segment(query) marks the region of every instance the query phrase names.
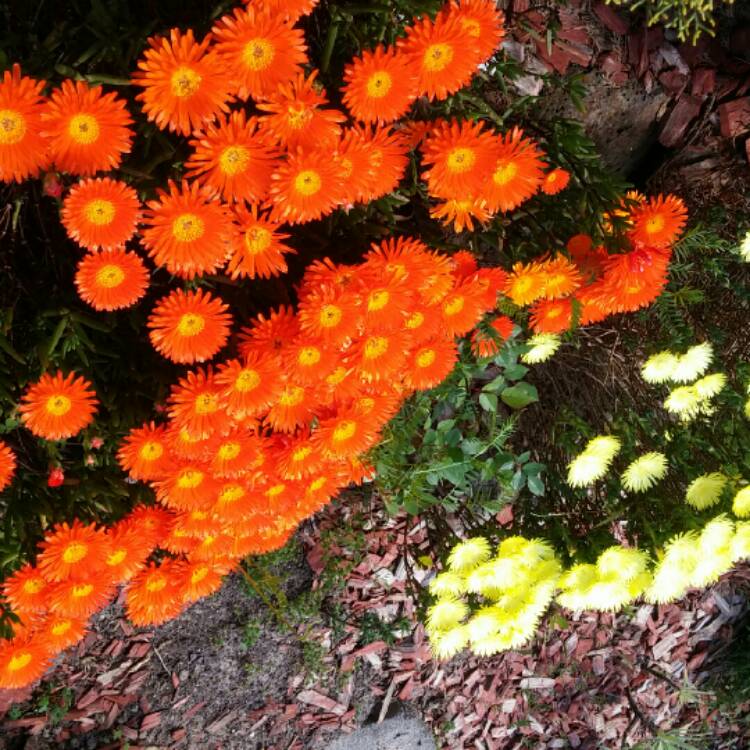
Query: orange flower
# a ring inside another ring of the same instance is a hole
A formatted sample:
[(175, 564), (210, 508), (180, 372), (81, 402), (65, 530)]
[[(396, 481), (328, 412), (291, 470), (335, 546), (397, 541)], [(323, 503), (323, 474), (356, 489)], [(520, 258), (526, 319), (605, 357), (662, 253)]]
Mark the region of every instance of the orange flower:
[(35, 177), (48, 162), (46, 138), (42, 134), (42, 113), (44, 109), (44, 100), (41, 93), (45, 83), (21, 75), (21, 67), (15, 63), (10, 70), (6, 70), (0, 83), (0, 182), (21, 182), (30, 177)]
[(500, 153), (491, 178), (484, 187), (481, 197), (485, 198), (489, 210), (494, 213), (499, 210), (506, 212), (514, 209), (533, 195), (539, 187), (543, 179), (543, 152), (539, 150), (534, 142), (523, 136), (521, 129), (515, 128), (500, 138)]
[(629, 252), (609, 255), (604, 264), (604, 275), (601, 281), (600, 305), (612, 312), (630, 312), (647, 306), (658, 296), (666, 285), (668, 268), (671, 252), (666, 250), (642, 247)]
[(276, 459), (276, 468), (282, 478), (289, 480), (297, 480), (309, 477), (320, 469), (324, 460), (310, 436), (309, 431), (305, 430), (293, 437), (280, 436), (274, 447), (274, 452)]
[(666, 248), (674, 242), (684, 229), (687, 219), (687, 209), (681, 199), (671, 195), (664, 196), (660, 195), (655, 198), (651, 198), (632, 209), (631, 216), (633, 227), (630, 234), (634, 242), (656, 248)]
[(78, 265), (75, 282), (80, 298), (98, 311), (108, 311), (130, 307), (143, 297), (148, 286), (149, 273), (140, 257), (135, 253), (116, 248), (114, 249), (87, 253)]
[(535, 333), (561, 333), (570, 329), (572, 322), (573, 307), (570, 299), (559, 299), (555, 300), (543, 300), (534, 304), (530, 311), (531, 315), (530, 322)]
[(474, 231), (474, 219), (478, 220), (482, 225), (486, 225), (492, 218), (492, 214), (488, 211), (486, 201), (482, 199), (450, 199), (430, 209), (430, 216), (435, 219), (441, 220), (444, 226), (453, 226), (454, 231), (458, 233), (465, 230)]
[(257, 206), (252, 206), (249, 211), (245, 204), (239, 204), (234, 209), (237, 231), (233, 234), (232, 245), (232, 254), (226, 268), (232, 279), (247, 277), (252, 278), (269, 278), (288, 271), (288, 267), (284, 258), (284, 254), (296, 254), (295, 250), (283, 242), (289, 235), (278, 231), (282, 224), (270, 220), (267, 214), (259, 215)]
[(87, 618), (77, 618), (50, 613), (34, 631), (34, 639), (45, 645), (51, 654), (56, 654), (76, 644), (83, 639), (87, 631)]
[(24, 687), (36, 681), (45, 673), (51, 662), (49, 649), (43, 640), (26, 635), (8, 640), (0, 640), (0, 688), (9, 689)]
[(342, 88), (344, 102), (354, 118), (367, 123), (387, 123), (399, 119), (408, 111), (417, 94), (418, 78), (417, 71), (405, 55), (401, 54), (393, 48), (388, 48), (378, 45), (374, 51), (366, 50), (345, 67), (343, 76), (345, 84)]
[(404, 320), (404, 329), (409, 335), (415, 345), (432, 338), (442, 333), (442, 321), (438, 311), (433, 310), (416, 310)]
[(301, 329), (308, 335), (319, 338), (333, 345), (340, 345), (355, 334), (360, 316), (355, 303), (351, 295), (343, 295), (337, 288), (326, 286), (319, 286), (316, 290), (302, 298), (299, 305), (299, 320)]
[(577, 291), (575, 297), (580, 305), (579, 320), (579, 325), (588, 325), (602, 321), (609, 315), (611, 311), (609, 302), (604, 294), (604, 284), (599, 280)]
[(231, 238), (231, 222), (226, 208), (219, 202), (212, 200), (210, 189), (201, 188), (196, 181), (190, 184), (183, 180), (181, 187), (169, 180), (169, 192), (158, 190), (159, 200), (149, 202), (144, 218), (143, 243), (156, 263), (176, 275), (190, 279), (197, 275), (214, 272), (224, 263)]
[(232, 74), (233, 92), (245, 101), (250, 97), (257, 99), (275, 93), (279, 86), (287, 83), (303, 72), (303, 67), (307, 62), (306, 48), (303, 31), (285, 22), (282, 14), (262, 8), (235, 9), (234, 14), (222, 16), (211, 31), (215, 39), (214, 50)]
[(413, 296), (406, 277), (399, 279), (378, 276), (374, 274), (364, 273), (357, 280), (357, 290), (361, 298), (362, 322), (365, 332), (396, 330), (403, 328), (405, 318), (409, 315), (414, 305)]
[(482, 299), (483, 291), (480, 285), (475, 282), (467, 281), (459, 284), (445, 296), (441, 303), (441, 329), (450, 336), (460, 336), (469, 332), (480, 320), (484, 311)]
[(352, 408), (361, 415), (368, 418), (370, 424), (379, 428), (389, 421), (399, 410), (402, 398), (401, 394), (389, 389), (388, 383), (370, 385), (367, 390), (357, 395), (351, 402)]
[(354, 457), (370, 448), (377, 440), (378, 432), (369, 425), (367, 418), (352, 409), (340, 412), (335, 416), (321, 420), (313, 435), (313, 439), (316, 445), (324, 454), (338, 459)]
[(23, 617), (27, 614), (45, 611), (47, 607), (47, 599), (49, 591), (49, 584), (37, 567), (27, 564), (6, 578), (1, 591), (17, 615)]
[[(230, 432), (219, 440), (216, 444), (211, 463), (211, 469), (215, 476), (226, 478), (233, 478), (241, 476), (251, 469), (261, 456), (262, 444), (256, 437), (248, 436), (245, 430), (238, 429)], [(219, 374), (217, 374), (217, 384), (219, 381)]]
[(184, 582), (181, 594), (184, 603), (190, 603), (198, 600), (216, 591), (221, 587), (224, 577), (229, 571), (229, 566), (219, 561), (198, 561), (187, 563), (183, 571)]
[(199, 44), (195, 41), (192, 29), (183, 35), (178, 29), (171, 29), (169, 40), (163, 37), (153, 37), (149, 39), (150, 48), (144, 52), (144, 57), (138, 63), (139, 72), (133, 75), (133, 83), (145, 89), (136, 98), (143, 103), (143, 110), (149, 120), (155, 122), (157, 127), (184, 135), (188, 135), (216, 117), (221, 112), (229, 112), (228, 103), (232, 86), (224, 61), (212, 52), (206, 52), (211, 40), (208, 36)]
[(170, 405), (168, 411), (170, 417), (179, 428), (184, 427), (191, 436), (199, 438), (207, 438), (226, 423), (226, 415), (222, 408), (220, 388), (217, 384), (212, 370), (199, 369), (194, 372), (188, 372), (186, 377), (179, 380), (178, 386), (173, 386), (169, 401)]
[(366, 202), (370, 199), (374, 177), (367, 137), (361, 131), (348, 128), (343, 131), (342, 136), (335, 153), (334, 158), (342, 177), (343, 185), (340, 202), (345, 205), (352, 205), (357, 202)]
[(83, 247), (90, 250), (111, 249), (123, 246), (134, 234), (139, 218), (140, 203), (135, 191), (125, 183), (107, 177), (82, 180), (72, 187), (63, 203), (61, 218), (69, 237)]
[(504, 315), (500, 315), (490, 323), (490, 335), (488, 335), (478, 327), (472, 335), (472, 350), (477, 357), (482, 358), (491, 357), (498, 353), (503, 343), (512, 335), (515, 325), (511, 318)]
[(202, 465), (191, 463), (172, 470), (165, 479), (153, 483), (157, 498), (162, 503), (171, 509), (182, 511), (200, 509), (206, 510), (210, 508), (214, 501), (218, 484), (209, 475)]
[(298, 382), (302, 385), (315, 384), (319, 383), (334, 370), (339, 362), (339, 353), (325, 346), (321, 340), (314, 339), (303, 336), (292, 344), (282, 360), (282, 368), (294, 382)]
[(580, 234), (572, 237), (568, 242), (566, 247), (573, 261), (578, 268), (582, 276), (588, 280), (599, 277), (603, 269), (603, 262), (609, 253), (601, 246), (594, 248), (592, 238), (585, 234)]
[(568, 186), (570, 179), (570, 173), (561, 168), (555, 168), (546, 174), (541, 184), (541, 191), (548, 195), (554, 195), (562, 191)]
[(311, 403), (312, 390), (293, 383), (285, 383), (276, 401), (266, 416), (267, 423), (275, 432), (294, 432), (297, 427), (306, 424), (313, 415), (313, 403)]
[(355, 342), (347, 354), (347, 363), (352, 365), (359, 376), (367, 380), (382, 380), (399, 375), (405, 361), (410, 341), (407, 333), (402, 330), (397, 332), (376, 332)]
[(66, 523), (56, 525), (40, 544), (41, 552), (38, 557), (37, 563), (40, 573), (49, 581), (63, 581), (71, 579), (79, 580), (88, 577), (92, 570), (98, 570), (109, 552), (106, 535), (103, 529), (97, 529), (94, 524), (84, 525), (76, 518), (70, 526)]
[(132, 479), (149, 481), (162, 478), (170, 466), (170, 460), (165, 439), (165, 427), (152, 422), (145, 424), (139, 428), (133, 428), (124, 439), (117, 455), (118, 461), (123, 470), (127, 472)]
[(295, 23), (301, 16), (309, 15), (317, 4), (319, 0), (244, 0), (248, 6), (253, 6), (256, 8), (264, 10), (274, 17), (278, 16), (291, 25)]
[(87, 618), (105, 605), (114, 591), (112, 584), (108, 575), (97, 571), (90, 572), (86, 578), (68, 580), (53, 584), (50, 588), (50, 610), (56, 614), (73, 618)]
[(265, 357), (258, 353), (250, 352), (243, 362), (232, 360), (219, 365), (215, 378), (216, 385), (220, 390), (220, 396), (229, 414), (239, 419), (258, 416), (268, 409), (278, 397), (282, 388), (278, 367), (273, 358)]
[(212, 358), (226, 343), (231, 329), (232, 318), (228, 311), (228, 307), (219, 297), (213, 297), (202, 289), (186, 292), (178, 288), (158, 302), (148, 320), (149, 336), (153, 346), (160, 354), (177, 363), (186, 363), (203, 362)]
[(107, 531), (106, 535), (108, 540), (109, 552), (105, 561), (105, 569), (113, 582), (120, 583), (130, 579), (142, 568), (153, 549), (148, 538), (140, 534), (137, 525), (124, 520), (120, 522)]
[(453, 340), (438, 337), (422, 345), (411, 352), (406, 370), (406, 379), (408, 384), (415, 389), (427, 389), (436, 386), (450, 374), (458, 358), (457, 348)]
[(340, 169), (331, 158), (330, 154), (320, 151), (305, 153), (299, 151), (279, 166), (272, 176), (271, 197), (272, 204), (271, 219), (296, 224), (303, 223), (320, 218), (334, 209), (342, 192), (343, 182)]
[(340, 291), (344, 291), (352, 285), (357, 273), (357, 266), (334, 263), (330, 258), (326, 257), (311, 262), (305, 270), (300, 291), (300, 297), (303, 298), (309, 294), (317, 291), (323, 287), (339, 288)]
[(176, 616), (183, 608), (182, 592), (185, 581), (185, 567), (183, 562), (165, 558), (158, 567), (153, 562), (130, 582), (127, 590), (125, 604), (128, 616), (133, 623), (140, 626), (147, 625), (156, 625)]
[(415, 66), (419, 74), (418, 94), (427, 96), (431, 99), (443, 100), (469, 83), (477, 67), (483, 61), (477, 38), (472, 36), (457, 17), (444, 14), (439, 16), (433, 21), (427, 16), (415, 21), (413, 25), (406, 28), (406, 37), (398, 40), (398, 46), (410, 59), (411, 64)]
[[(210, 456), (212, 447), (211, 440), (211, 435), (202, 436), (193, 434), (183, 426), (172, 424), (166, 429), (165, 438), (169, 446), (171, 456), (178, 464), (183, 460), (203, 462), (207, 461)], [(167, 473), (174, 470), (174, 466), (170, 466)]]
[(218, 193), (227, 201), (239, 201), (260, 202), (267, 197), (270, 186), (270, 175), (280, 153), (258, 131), (258, 118), (247, 119), (243, 111), (220, 117), (217, 123), (211, 123), (189, 143), (194, 151), (185, 164), (187, 177), (196, 177), (198, 182)]
[(422, 175), (427, 183), (430, 195), (446, 199), (478, 195), (483, 184), (494, 170), (499, 153), (499, 142), (496, 136), (485, 130), (481, 121), (476, 122), (452, 120), (433, 129), (422, 144), (423, 163), (430, 166)]
[(31, 385), (23, 396), (20, 410), (24, 424), (34, 435), (50, 440), (66, 439), (75, 435), (92, 422), (98, 403), (94, 391), (90, 389), (91, 383), (80, 376), (76, 378), (72, 372), (65, 376), (59, 370), (54, 376), (45, 373), (37, 383)]
[(286, 306), (281, 306), (276, 310), (272, 310), (268, 318), (262, 312), (253, 320), (251, 326), (242, 329), (239, 336), (240, 342), (239, 350), (241, 355), (247, 357), (252, 351), (269, 356), (277, 356), (287, 349), (300, 331), (299, 322), (293, 308)]
[(557, 255), (554, 259), (544, 262), (542, 266), (546, 277), (544, 283), (544, 296), (548, 299), (553, 299), (568, 296), (580, 286), (581, 276), (577, 266), (563, 255)]
[(4, 490), (11, 482), (16, 470), (16, 457), (13, 451), (4, 441), (0, 440), (0, 491)]
[(127, 522), (134, 526), (138, 531), (139, 535), (143, 536), (152, 548), (160, 545), (160, 543), (167, 534), (172, 523), (173, 517), (171, 513), (159, 507), (140, 505), (124, 518), (122, 522)]
[(497, 51), (504, 36), (503, 19), (494, 0), (451, 0), (450, 6), (442, 11), (444, 15), (458, 18), (460, 25), (475, 41), (478, 47), (478, 53), (483, 61), (488, 59)]
[(364, 200), (371, 201), (393, 192), (403, 176), (409, 161), (408, 155), (409, 147), (402, 134), (385, 126), (377, 126), (372, 130), (367, 126), (360, 128), (355, 126), (352, 130), (358, 132), (367, 150), (370, 168), (368, 184), (364, 194)]
[(525, 306), (544, 296), (547, 279), (547, 275), (543, 265), (536, 262), (525, 264), (519, 262), (514, 264), (510, 273), (503, 291), (516, 305)]
[(420, 286), (431, 272), (433, 266), (432, 259), (428, 252), (428, 247), (420, 240), (409, 237), (400, 236), (382, 241), (379, 245), (373, 243), (365, 258), (365, 263), (359, 268), (365, 268), (377, 275), (383, 274), (401, 281), (406, 280), (409, 285)]
[(232, 523), (248, 516), (252, 511), (252, 496), (246, 484), (239, 480), (226, 482), (219, 487), (215, 502), (210, 508), (217, 520), (217, 528), (213, 529), (205, 526), (202, 535), (207, 533), (218, 534), (221, 529), (221, 522)]

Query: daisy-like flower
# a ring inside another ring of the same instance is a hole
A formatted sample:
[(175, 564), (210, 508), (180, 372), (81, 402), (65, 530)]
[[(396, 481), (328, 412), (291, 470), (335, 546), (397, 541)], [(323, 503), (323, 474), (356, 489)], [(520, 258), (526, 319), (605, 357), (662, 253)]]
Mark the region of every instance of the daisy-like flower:
[(418, 72), (418, 94), (427, 96), (431, 99), (443, 100), (467, 84), (483, 59), (480, 52), (477, 38), (472, 36), (457, 17), (445, 14), (439, 16), (433, 21), (427, 16), (415, 20), (413, 24), (406, 28), (406, 36), (397, 42), (398, 49), (404, 53)]
[(81, 246), (89, 250), (112, 249), (123, 246), (134, 234), (139, 218), (140, 204), (135, 190), (122, 182), (106, 178), (85, 179), (73, 186), (64, 200), (61, 214), (62, 222), (69, 237)]
[(469, 332), (479, 321), (486, 310), (483, 304), (481, 286), (470, 280), (459, 284), (444, 297), (441, 303), (440, 314), (443, 329), (449, 336), (460, 336)]
[(570, 295), (578, 289), (581, 283), (581, 275), (577, 266), (563, 255), (558, 255), (554, 258), (546, 261), (542, 265), (545, 276), (544, 283), (544, 296), (548, 299), (556, 299)]
[(709, 400), (715, 396), (723, 390), (727, 383), (727, 378), (725, 374), (721, 373), (712, 373), (696, 381), (693, 386), (698, 395), (705, 400)]
[(546, 361), (551, 358), (561, 345), (562, 341), (559, 335), (551, 333), (541, 333), (535, 335), (528, 339), (527, 345), (531, 347), (528, 351), (521, 355), (521, 360), (526, 364), (538, 364)]
[(282, 367), (294, 381), (304, 385), (318, 384), (334, 370), (340, 361), (340, 355), (336, 350), (326, 347), (322, 341), (302, 336), (298, 341), (294, 342), (282, 359)]
[(23, 617), (29, 614), (41, 612), (47, 609), (47, 598), (49, 591), (49, 583), (37, 567), (27, 564), (6, 578), (2, 586), (2, 593), (16, 614)]
[(271, 219), (277, 221), (285, 221), (291, 224), (303, 223), (318, 219), (332, 211), (337, 204), (342, 191), (343, 179), (339, 168), (329, 155), (322, 151), (313, 151), (306, 153), (300, 151), (289, 156), (288, 160), (280, 165), (272, 176), (271, 195), (272, 208)]
[(631, 216), (632, 228), (630, 232), (634, 242), (656, 248), (663, 248), (672, 244), (682, 232), (687, 221), (687, 209), (681, 199), (671, 195), (664, 196), (660, 195), (648, 199), (631, 210)]
[(51, 156), (58, 170), (83, 175), (91, 175), (98, 171), (107, 171), (119, 167), (123, 156), (130, 151), (133, 135), (128, 125), (132, 124), (132, 120), (126, 108), (125, 101), (113, 93), (104, 94), (101, 86), (90, 87), (84, 82), (67, 80), (52, 93), (42, 114), (44, 133), (48, 139)]
[(257, 106), (265, 114), (260, 117), (261, 132), (266, 133), (273, 142), (281, 144), (293, 154), (300, 148), (304, 150), (322, 150), (335, 147), (339, 139), (341, 131), (340, 124), (347, 119), (339, 110), (322, 108), (329, 102), (325, 93), (315, 80), (319, 71), (315, 70), (307, 77), (300, 73), (291, 83), (281, 85), (272, 93), (268, 94)]
[(354, 410), (339, 412), (336, 416), (320, 420), (318, 428), (313, 435), (314, 444), (326, 455), (338, 459), (354, 457), (369, 449), (377, 441), (378, 433), (371, 428), (368, 419)]
[(544, 296), (547, 282), (547, 275), (545, 267), (541, 263), (535, 262), (525, 264), (516, 262), (507, 277), (503, 291), (514, 303), (520, 306), (528, 305)]
[(232, 279), (241, 278), (268, 278), (288, 272), (288, 267), (284, 257), (288, 254), (297, 254), (295, 250), (284, 242), (290, 235), (279, 231), (282, 225), (269, 219), (267, 214), (259, 214), (257, 205), (249, 208), (243, 203), (233, 207), (236, 229), (233, 235), (231, 255), (227, 265), (227, 271)]
[(672, 380), (677, 366), (679, 362), (678, 356), (669, 351), (663, 351), (650, 356), (642, 366), (641, 371), (642, 376), (645, 381), (652, 384), (661, 384)]
[(201, 188), (196, 181), (191, 184), (183, 181), (180, 187), (170, 180), (168, 192), (158, 190), (159, 200), (149, 202), (144, 217), (143, 243), (156, 264), (165, 267), (171, 273), (190, 279), (198, 275), (215, 272), (224, 262), (230, 245), (232, 226), (228, 211), (220, 202), (213, 200), (210, 189)]
[(474, 537), (456, 544), (451, 551), (448, 560), (448, 567), (450, 571), (464, 576), (474, 570), (481, 564), (489, 560), (491, 555), (491, 551), (489, 543), (484, 537)]
[(534, 333), (561, 333), (570, 329), (572, 324), (573, 310), (571, 299), (559, 299), (557, 300), (543, 300), (536, 303), (531, 309), (531, 325)]
[(396, 333), (382, 331), (363, 336), (360, 340), (356, 341), (347, 355), (346, 363), (354, 367), (356, 375), (369, 382), (382, 380), (397, 376), (401, 372), (407, 357), (408, 341), (406, 334), (402, 332)]
[(546, 174), (539, 188), (547, 195), (555, 195), (561, 192), (568, 186), (570, 179), (570, 173), (561, 168), (555, 168)]
[[(171, 510), (180, 511), (209, 510), (215, 501), (217, 486), (217, 482), (199, 465), (195, 463), (188, 463), (172, 470), (164, 479), (153, 483), (157, 499)], [(174, 529), (170, 529), (162, 538), (161, 542)]]
[(248, 356), (252, 352), (259, 354), (264, 354), (270, 357), (278, 357), (290, 346), (292, 341), (300, 334), (300, 324), (294, 309), (289, 306), (281, 306), (277, 309), (271, 311), (267, 318), (262, 312), (253, 320), (251, 326), (241, 329), (239, 337), (239, 351), (242, 356)]
[(127, 590), (125, 604), (129, 619), (136, 625), (156, 625), (176, 616), (184, 606), (182, 597), (185, 581), (185, 570), (184, 563), (170, 559), (164, 559), (159, 566), (152, 563), (129, 582)]
[(10, 70), (6, 70), (0, 83), (0, 182), (21, 182), (30, 177), (35, 177), (48, 162), (48, 146), (46, 138), (42, 134), (42, 114), (45, 104), (41, 93), (45, 83), (21, 75), (21, 67), (15, 63)]
[(479, 326), (472, 335), (472, 350), (476, 356), (482, 358), (491, 357), (498, 353), (503, 343), (509, 339), (513, 333), (515, 325), (512, 319), (505, 315), (501, 315), (491, 321), (489, 334), (485, 333)]
[(603, 260), (604, 274), (601, 280), (600, 292), (602, 301), (609, 312), (631, 312), (642, 308), (652, 303), (665, 287), (668, 279), (667, 275), (671, 251), (641, 247), (629, 252), (612, 254)]
[(29, 635), (22, 636), (0, 642), (0, 688), (9, 689), (24, 687), (33, 683), (43, 675), (51, 663), (49, 647), (42, 641)]
[(691, 382), (703, 375), (710, 365), (713, 359), (713, 346), (709, 341), (692, 347), (684, 354), (677, 358), (678, 359), (671, 378), (674, 382), (685, 383)]
[(36, 436), (49, 440), (60, 440), (74, 436), (91, 423), (98, 404), (90, 382), (72, 372), (65, 376), (60, 370), (54, 375), (44, 374), (39, 381), (31, 385), (24, 394), (20, 408), (24, 424)]
[(377, 126), (372, 130), (368, 125), (360, 128), (356, 127), (351, 129), (358, 133), (366, 147), (369, 160), (368, 186), (365, 190), (365, 200), (372, 201), (395, 190), (404, 174), (409, 161), (408, 154), (408, 145), (400, 133), (392, 130), (387, 126)]
[(76, 519), (71, 525), (64, 523), (55, 526), (52, 532), (46, 535), (40, 546), (41, 551), (37, 563), (39, 570), (48, 581), (61, 581), (86, 578), (101, 565), (108, 552), (107, 540), (104, 530), (96, 528), (94, 524), (84, 525)]
[(80, 298), (98, 311), (109, 311), (130, 307), (143, 297), (148, 286), (149, 273), (142, 260), (136, 253), (117, 248), (86, 254), (78, 265), (75, 282)]
[(734, 524), (726, 515), (719, 515), (706, 524), (699, 537), (697, 562), (690, 579), (690, 586), (695, 587), (705, 587), (717, 581), (720, 576), (732, 567), (733, 557), (733, 540), (735, 535)]
[(492, 214), (488, 211), (485, 200), (477, 198), (465, 198), (463, 199), (450, 199), (436, 205), (430, 209), (430, 217), (441, 221), (444, 226), (453, 226), (454, 231), (458, 233), (465, 231), (474, 231), (474, 221), (477, 221), (484, 226), (491, 220)]
[(499, 153), (492, 176), (484, 187), (481, 196), (486, 201), (488, 208), (491, 212), (501, 211), (506, 212), (513, 210), (536, 193), (542, 182), (544, 175), (543, 153), (534, 142), (524, 136), (522, 130), (515, 128), (499, 139)]
[(303, 31), (285, 21), (282, 13), (271, 12), (267, 7), (236, 9), (233, 14), (223, 16), (211, 30), (215, 39), (214, 50), (231, 73), (232, 91), (245, 101), (251, 97), (257, 100), (274, 93), (278, 87), (287, 83), (303, 72), (303, 67), (307, 62), (306, 48)]
[(465, 625), (461, 625), (442, 632), (436, 633), (430, 640), (430, 646), (435, 656), (439, 659), (446, 660), (451, 658), (468, 646), (469, 636), (469, 631)]
[(743, 261), (750, 262), (750, 231), (748, 231), (743, 239), (740, 244), (739, 249), (739, 254)]
[(261, 415), (265, 411), (280, 397), (283, 385), (279, 376), (278, 366), (272, 357), (264, 357), (258, 353), (250, 352), (243, 362), (232, 360), (219, 365), (215, 378), (216, 385), (219, 387), (222, 400), (230, 414), (239, 419)]
[(343, 130), (342, 135), (334, 155), (335, 160), (342, 177), (342, 193), (340, 197), (340, 202), (345, 205), (369, 201), (372, 192), (373, 178), (370, 154), (366, 137), (364, 131), (348, 128)]
[(302, 17), (310, 14), (320, 0), (244, 0), (248, 6), (252, 6), (257, 9), (261, 9), (267, 12), (274, 17), (279, 17), (290, 25), (294, 24)]
[(405, 380), (413, 388), (423, 390), (436, 386), (450, 374), (458, 358), (457, 348), (453, 340), (440, 337), (424, 343), (410, 352), (407, 366)]
[(114, 582), (119, 583), (129, 580), (142, 568), (153, 549), (148, 538), (140, 534), (137, 525), (125, 520), (108, 529), (106, 534), (108, 542), (109, 552), (105, 560), (105, 568)]
[(429, 591), (431, 595), (440, 598), (445, 598), (458, 597), (467, 593), (466, 580), (464, 575), (451, 571), (446, 571), (437, 575), (429, 584)]
[(367, 50), (359, 57), (352, 60), (344, 69), (343, 101), (355, 119), (368, 123), (387, 123), (399, 119), (407, 112), (417, 95), (418, 75), (415, 66), (411, 65), (408, 58), (393, 48), (388, 48), (378, 45), (373, 51)]
[(283, 479), (296, 480), (305, 479), (314, 475), (318, 474), (324, 462), (324, 458), (316, 449), (308, 430), (305, 430), (293, 437), (282, 436), (275, 447), (277, 471)]
[(41, 625), (35, 630), (34, 637), (47, 646), (52, 654), (58, 653), (80, 642), (87, 633), (87, 619), (70, 617), (52, 613), (45, 617)]
[(183, 571), (184, 582), (182, 590), (182, 602), (191, 603), (209, 595), (220, 588), (224, 577), (229, 571), (229, 566), (219, 561), (197, 561), (188, 562)]
[(67, 580), (57, 583), (51, 584), (49, 601), (51, 611), (57, 614), (73, 618), (86, 618), (104, 606), (110, 598), (113, 591), (113, 585), (108, 575), (102, 571), (103, 566), (93, 571), (89, 570), (89, 574), (84, 578)]
[(360, 314), (352, 297), (343, 295), (339, 289), (331, 286), (318, 286), (313, 293), (306, 295), (299, 303), (299, 315), (300, 327), (306, 334), (319, 338), (334, 345), (339, 345), (356, 334)]
[(630, 492), (640, 493), (649, 489), (666, 476), (668, 465), (666, 456), (659, 452), (649, 452), (631, 462), (622, 475), (622, 482), (625, 489)]
[(182, 135), (189, 135), (222, 112), (228, 112), (232, 86), (225, 63), (215, 52), (207, 51), (212, 38), (208, 37), (196, 44), (192, 29), (183, 34), (177, 29), (171, 29), (169, 38), (153, 37), (149, 39), (150, 47), (138, 63), (139, 72), (135, 73), (132, 78), (134, 84), (144, 89), (136, 98), (143, 103), (143, 110), (147, 117), (161, 129), (168, 129)]
[(685, 500), (688, 504), (697, 509), (702, 510), (712, 506), (719, 502), (723, 491), (728, 481), (727, 477), (719, 472), (714, 472), (697, 477), (691, 482), (686, 491)]
[(620, 441), (612, 436), (599, 436), (589, 441), (584, 450), (568, 466), (567, 482), (571, 487), (578, 488), (587, 486), (599, 480), (606, 474), (615, 455), (619, 452), (621, 445)]
[(150, 481), (162, 478), (171, 465), (165, 433), (166, 429), (163, 425), (157, 425), (153, 421), (138, 428), (133, 428), (124, 438), (117, 455), (118, 461), (123, 470), (133, 479), (138, 480)]
[(733, 498), (732, 511), (738, 518), (746, 518), (750, 516), (750, 484), (738, 490)]
[(230, 333), (232, 320), (228, 306), (220, 299), (201, 289), (186, 292), (178, 288), (163, 298), (157, 303), (148, 320), (149, 336), (153, 346), (160, 354), (177, 363), (186, 363), (203, 362), (210, 359), (224, 346)]
[(451, 0), (450, 6), (444, 6), (442, 13), (458, 18), (460, 24), (475, 41), (478, 47), (478, 53), (482, 60), (490, 58), (499, 47), (504, 35), (503, 18), (494, 0)]
[(421, 146), (423, 161), (429, 168), (423, 173), (430, 195), (447, 199), (468, 195), (474, 196), (478, 194), (483, 184), (493, 171), (499, 152), (498, 139), (491, 133), (485, 130), (482, 121), (473, 122), (468, 120), (460, 122), (454, 120), (437, 125), (425, 139)]
[(185, 378), (180, 379), (178, 385), (173, 387), (170, 396), (168, 414), (178, 428), (185, 428), (191, 437), (202, 438), (208, 437), (226, 423), (226, 416), (222, 408), (220, 387), (215, 383), (215, 377), (211, 369), (205, 370), (201, 368), (194, 372), (189, 372)]
[(458, 599), (450, 598), (442, 598), (427, 611), (427, 629), (430, 634), (447, 631), (457, 627), (466, 617), (470, 613), (466, 603)]
[(700, 396), (697, 390), (694, 386), (681, 386), (672, 390), (664, 403), (664, 408), (668, 411), (678, 416), (684, 421), (688, 421), (700, 413), (705, 400)]
[(11, 482), (15, 473), (17, 463), (15, 454), (12, 450), (4, 441), (0, 440), (0, 491), (4, 490)]
[(220, 117), (216, 123), (210, 123), (190, 142), (193, 152), (185, 165), (187, 177), (196, 177), (199, 183), (212, 189), (228, 201), (240, 201), (259, 202), (267, 197), (270, 186), (270, 176), (280, 152), (258, 132), (258, 118), (247, 119), (243, 111), (236, 111), (225, 117)]

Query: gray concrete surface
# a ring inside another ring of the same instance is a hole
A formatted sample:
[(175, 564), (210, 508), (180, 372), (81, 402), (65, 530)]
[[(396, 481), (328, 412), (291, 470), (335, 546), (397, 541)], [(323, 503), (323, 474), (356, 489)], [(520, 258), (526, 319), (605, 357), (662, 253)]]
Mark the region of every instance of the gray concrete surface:
[(421, 720), (405, 716), (399, 716), (386, 720), (379, 724), (368, 725), (348, 735), (342, 736), (329, 745), (328, 750), (436, 750), (436, 745), (431, 732)]

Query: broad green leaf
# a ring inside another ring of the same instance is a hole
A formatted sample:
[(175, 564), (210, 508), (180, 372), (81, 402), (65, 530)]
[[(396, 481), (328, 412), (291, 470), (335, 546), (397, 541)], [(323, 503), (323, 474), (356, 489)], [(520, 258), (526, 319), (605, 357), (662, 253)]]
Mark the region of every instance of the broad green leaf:
[(521, 409), (529, 404), (539, 400), (537, 389), (531, 384), (524, 382), (520, 382), (513, 386), (505, 389), (501, 394), (501, 398), (505, 404), (514, 409)]

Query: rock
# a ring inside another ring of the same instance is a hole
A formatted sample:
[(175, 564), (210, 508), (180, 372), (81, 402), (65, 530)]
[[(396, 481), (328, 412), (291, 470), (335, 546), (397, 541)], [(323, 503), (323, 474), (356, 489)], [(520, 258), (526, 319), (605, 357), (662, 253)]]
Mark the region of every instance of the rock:
[(670, 148), (677, 146), (683, 139), (691, 122), (699, 115), (701, 107), (701, 101), (687, 94), (681, 95), (676, 104), (670, 113), (659, 137), (660, 144)]
[(371, 724), (348, 735), (342, 736), (335, 740), (328, 746), (327, 750), (436, 750), (435, 740), (426, 725), (420, 720), (404, 716), (388, 719), (379, 724)]
[(733, 138), (743, 134), (750, 130), (750, 97), (743, 97), (718, 106), (718, 111), (720, 122), (721, 133), (724, 137)]

